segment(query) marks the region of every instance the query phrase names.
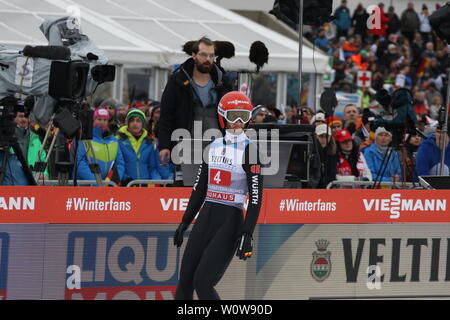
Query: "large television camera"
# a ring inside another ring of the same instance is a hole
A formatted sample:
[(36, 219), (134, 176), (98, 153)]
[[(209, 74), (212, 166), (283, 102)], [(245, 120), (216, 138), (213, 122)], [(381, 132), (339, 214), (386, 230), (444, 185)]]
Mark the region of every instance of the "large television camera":
[(58, 103), (64, 101), (79, 102), (94, 92), (99, 84), (115, 80), (115, 67), (108, 64), (108, 60), (103, 51), (96, 46), (91, 40), (78, 29), (71, 27), (69, 16), (54, 20), (47, 20), (39, 27), (49, 41), (49, 46), (27, 46), (21, 50), (0, 45), (0, 99), (18, 94), (37, 97), (32, 116), (34, 120), (42, 125), (46, 125), (50, 120)]

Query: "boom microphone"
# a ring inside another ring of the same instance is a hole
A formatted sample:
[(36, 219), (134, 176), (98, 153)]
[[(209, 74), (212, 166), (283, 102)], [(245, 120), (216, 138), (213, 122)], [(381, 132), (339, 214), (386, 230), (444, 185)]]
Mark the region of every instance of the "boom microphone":
[(24, 47), (23, 52), (22, 52), (24, 56), (38, 58), (44, 58), (52, 60), (70, 60), (71, 52), (69, 48), (62, 46), (37, 46), (33, 47), (28, 45)]
[(220, 66), (220, 61), (224, 58), (229, 59), (235, 56), (235, 49), (234, 45), (230, 42), (226, 41), (214, 41), (216, 54), (217, 58), (216, 60), (216, 64)]
[(338, 103), (335, 90), (330, 88), (326, 88), (324, 92), (321, 94), (320, 101), (320, 106), (325, 112), (327, 116), (332, 116), (336, 107)]
[(256, 64), (257, 68), (256, 72), (258, 73), (260, 69), (265, 64), (268, 62), (269, 53), (267, 48), (263, 42), (259, 41), (256, 41), (251, 45), (249, 58), (252, 63)]

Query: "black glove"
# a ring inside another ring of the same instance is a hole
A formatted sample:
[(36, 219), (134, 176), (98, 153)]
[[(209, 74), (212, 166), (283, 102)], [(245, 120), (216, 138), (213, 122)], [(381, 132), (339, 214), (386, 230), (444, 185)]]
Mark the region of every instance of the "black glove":
[(174, 245), (178, 247), (179, 247), (182, 245), (184, 236), (183, 238), (184, 233), (188, 227), (190, 225), (182, 221), (175, 232), (174, 237)]
[(253, 250), (252, 245), (252, 236), (246, 233), (243, 233), (239, 239), (237, 244), (237, 248), (236, 255), (239, 259), (246, 260), (246, 259), (251, 257), (253, 253), (252, 250)]

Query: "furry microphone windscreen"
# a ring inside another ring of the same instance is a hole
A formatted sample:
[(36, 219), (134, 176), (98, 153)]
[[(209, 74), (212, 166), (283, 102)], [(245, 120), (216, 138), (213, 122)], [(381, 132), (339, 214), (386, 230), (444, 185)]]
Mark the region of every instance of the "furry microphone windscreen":
[(22, 51), (24, 56), (38, 58), (44, 58), (52, 60), (70, 60), (71, 52), (69, 48), (62, 46), (34, 46), (26, 45)]
[(235, 56), (235, 49), (234, 45), (230, 42), (226, 41), (214, 41), (215, 47), (215, 53), (217, 57), (229, 59)]
[(192, 54), (192, 49), (193, 45), (197, 42), (195, 41), (189, 41), (185, 43), (182, 48), (183, 52), (184, 52), (188, 55), (191, 56)]
[(251, 46), (250, 49), (250, 53), (249, 58), (252, 63), (256, 64), (257, 68), (256, 72), (259, 72), (260, 68), (262, 68), (264, 64), (268, 63), (269, 52), (267, 48), (263, 42), (259, 41), (255, 41)]

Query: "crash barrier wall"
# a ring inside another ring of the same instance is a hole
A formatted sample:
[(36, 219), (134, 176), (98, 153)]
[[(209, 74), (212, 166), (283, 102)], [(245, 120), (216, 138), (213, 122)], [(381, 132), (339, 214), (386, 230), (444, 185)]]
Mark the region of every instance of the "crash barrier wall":
[[(264, 190), (264, 203), (254, 235), (254, 256), (245, 262), (235, 258), (217, 288), (223, 299), (313, 299), (346, 298), (450, 298), (450, 213), (447, 206), (450, 193), (446, 191), (406, 190), (326, 190)], [(187, 240), (180, 249), (173, 246), (172, 237), (186, 207), (191, 188), (150, 189), (94, 188), (42, 187), (2, 187), (0, 198), (0, 299), (173, 299), (182, 255)], [(185, 234), (186, 241), (190, 231)]]

